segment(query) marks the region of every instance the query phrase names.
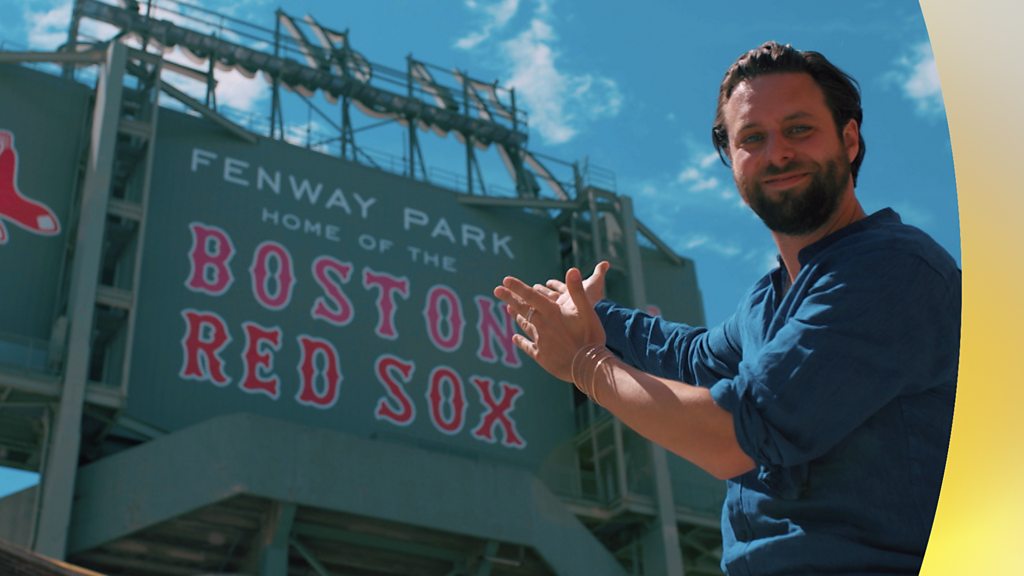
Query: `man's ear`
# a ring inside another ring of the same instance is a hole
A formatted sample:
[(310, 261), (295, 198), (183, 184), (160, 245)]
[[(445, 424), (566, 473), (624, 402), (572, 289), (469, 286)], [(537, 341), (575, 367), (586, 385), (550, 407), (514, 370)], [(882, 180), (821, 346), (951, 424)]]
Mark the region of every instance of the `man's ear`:
[(848, 160), (851, 164), (857, 156), (860, 148), (859, 126), (855, 119), (850, 119), (843, 128), (842, 133), (843, 143), (847, 152)]

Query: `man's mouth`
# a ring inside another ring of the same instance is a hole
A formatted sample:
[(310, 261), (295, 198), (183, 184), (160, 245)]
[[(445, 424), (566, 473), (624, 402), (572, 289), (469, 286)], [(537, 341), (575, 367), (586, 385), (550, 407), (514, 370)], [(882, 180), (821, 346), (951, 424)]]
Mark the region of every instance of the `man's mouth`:
[(799, 172), (769, 177), (762, 180), (762, 186), (768, 188), (785, 189), (799, 184), (809, 177), (809, 172)]

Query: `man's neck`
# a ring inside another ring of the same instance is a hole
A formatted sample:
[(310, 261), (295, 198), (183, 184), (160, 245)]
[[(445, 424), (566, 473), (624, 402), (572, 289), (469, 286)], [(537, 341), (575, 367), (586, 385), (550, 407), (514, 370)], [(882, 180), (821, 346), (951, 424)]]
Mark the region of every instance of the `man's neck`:
[(801, 266), (798, 256), (802, 249), (843, 228), (865, 217), (865, 212), (852, 191), (844, 195), (844, 199), (830, 218), (819, 228), (812, 232), (805, 235), (793, 236), (771, 232), (789, 276), (790, 283), (794, 281), (800, 270)]

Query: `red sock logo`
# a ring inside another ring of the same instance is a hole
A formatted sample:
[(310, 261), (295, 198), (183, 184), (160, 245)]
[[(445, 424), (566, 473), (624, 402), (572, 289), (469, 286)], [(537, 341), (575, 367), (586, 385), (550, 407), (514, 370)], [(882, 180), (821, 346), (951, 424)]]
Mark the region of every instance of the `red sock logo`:
[(7, 232), (3, 221), (7, 220), (32, 233), (45, 236), (52, 236), (60, 233), (60, 223), (53, 211), (43, 204), (25, 197), (17, 188), (17, 153), (14, 147), (14, 135), (9, 131), (0, 129), (0, 245), (7, 243)]

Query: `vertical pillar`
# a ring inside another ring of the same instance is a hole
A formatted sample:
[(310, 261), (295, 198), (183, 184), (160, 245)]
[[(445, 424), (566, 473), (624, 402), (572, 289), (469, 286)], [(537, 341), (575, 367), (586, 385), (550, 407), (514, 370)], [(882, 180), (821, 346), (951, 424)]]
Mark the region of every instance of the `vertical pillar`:
[[(280, 89), (280, 82), (279, 75), (275, 73), (272, 78), (272, 91), (269, 139), (283, 138), (283, 127), (279, 134), (277, 129), (282, 120), (281, 116)], [(275, 12), (274, 51), (274, 56), (279, 58), (281, 41), (280, 30), (281, 20), (283, 12), (280, 6)]]
[(661, 543), (665, 552), (665, 574), (669, 576), (684, 576), (685, 572), (683, 565), (681, 548), (679, 542), (678, 527), (676, 522), (674, 500), (667, 465), (667, 457), (665, 449), (652, 442), (648, 442), (654, 475), (659, 529), (661, 537)]
[[(654, 477), (658, 519), (661, 537), (660, 542), (664, 552), (665, 566), (664, 574), (668, 576), (684, 576), (684, 571), (675, 515), (675, 509), (665, 449), (648, 441)], [(646, 304), (645, 288), (637, 236), (637, 229), (631, 197), (620, 196), (621, 214), (630, 288), (634, 307)]]
[(497, 554), (499, 546), (498, 542), (494, 540), (489, 540), (486, 545), (482, 556), (475, 572), (474, 576), (490, 576), (492, 571), (493, 564), (492, 560)]
[(262, 548), (260, 554), (258, 575), (263, 576), (288, 576), (288, 550), (291, 531), (296, 511), (296, 505), (273, 502), (271, 513), (261, 535), (261, 539), (259, 543)]
[(84, 181), (71, 274), (68, 313), (70, 324), (61, 394), (41, 482), (40, 506), (37, 513), (37, 527), (33, 547), (38, 552), (59, 559), (64, 558), (70, 519), (80, 443), (80, 433), (83, 405), (88, 374), (96, 295), (120, 111), (126, 58), (126, 48), (117, 42), (110, 44), (106, 60), (99, 73), (88, 160)]
[[(78, 35), (81, 17), (79, 11), (79, 4), (78, 0), (74, 0), (72, 6), (72, 16), (71, 23), (69, 27), (68, 39), (66, 45), (68, 51), (74, 54), (77, 50)], [(75, 63), (68, 63), (63, 66), (63, 77), (66, 79), (73, 79), (75, 68)]]
[(622, 501), (628, 498), (629, 494), (628, 478), (626, 468), (626, 458), (623, 440), (623, 425), (617, 417), (612, 420), (612, 426), (615, 455), (614, 464), (615, 462), (616, 483), (618, 487), (616, 496), (616, 500)]

